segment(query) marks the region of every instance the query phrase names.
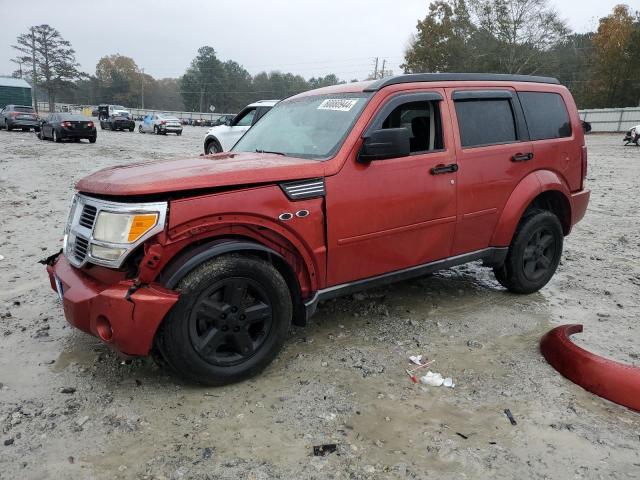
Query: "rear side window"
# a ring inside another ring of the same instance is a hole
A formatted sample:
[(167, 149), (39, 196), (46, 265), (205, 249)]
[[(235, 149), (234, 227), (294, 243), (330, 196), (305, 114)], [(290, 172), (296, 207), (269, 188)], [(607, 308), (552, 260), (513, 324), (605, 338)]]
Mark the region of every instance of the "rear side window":
[(568, 113), (564, 102), (561, 95), (555, 93), (533, 92), (519, 92), (518, 94), (524, 111), (531, 140), (538, 140), (571, 137), (571, 127)]
[(509, 143), (517, 141), (517, 137), (514, 113), (509, 99), (473, 99), (456, 101), (455, 106), (461, 138), (462, 147), (469, 147)]

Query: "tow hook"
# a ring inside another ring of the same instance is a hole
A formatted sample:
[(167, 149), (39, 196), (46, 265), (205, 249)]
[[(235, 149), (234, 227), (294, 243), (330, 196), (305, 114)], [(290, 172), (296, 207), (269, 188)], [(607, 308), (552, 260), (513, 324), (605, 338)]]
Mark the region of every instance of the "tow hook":
[(60, 255), (61, 255), (63, 251), (62, 247), (58, 252), (45, 258), (46, 259), (39, 260), (38, 263), (44, 265), (52, 266)]

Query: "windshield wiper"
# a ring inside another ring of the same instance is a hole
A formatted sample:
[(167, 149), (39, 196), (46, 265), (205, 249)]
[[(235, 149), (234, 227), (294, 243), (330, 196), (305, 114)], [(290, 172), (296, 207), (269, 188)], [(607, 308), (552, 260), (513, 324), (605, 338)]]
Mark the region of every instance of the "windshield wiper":
[(264, 150), (260, 149), (256, 149), (255, 152), (258, 153), (274, 154), (276, 155), (287, 156), (286, 154), (281, 152)]

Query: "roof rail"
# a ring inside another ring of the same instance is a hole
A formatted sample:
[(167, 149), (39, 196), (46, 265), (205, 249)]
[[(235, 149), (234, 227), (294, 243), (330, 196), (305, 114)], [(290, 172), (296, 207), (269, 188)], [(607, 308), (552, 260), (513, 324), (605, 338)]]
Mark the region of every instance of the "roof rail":
[(517, 82), (525, 82), (555, 84), (561, 84), (556, 78), (550, 77), (523, 75), (501, 74), (475, 73), (417, 73), (415, 74), (406, 74), (383, 78), (372, 83), (363, 91), (367, 92), (375, 92), (387, 86), (391, 85), (416, 82), (433, 82), (456, 81), (494, 81)]

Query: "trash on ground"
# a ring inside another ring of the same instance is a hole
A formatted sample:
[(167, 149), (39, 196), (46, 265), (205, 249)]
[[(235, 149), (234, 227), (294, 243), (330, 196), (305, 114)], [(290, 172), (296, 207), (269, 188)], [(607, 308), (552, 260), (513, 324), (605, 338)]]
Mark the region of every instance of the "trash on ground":
[(325, 456), (331, 453), (332, 453), (336, 452), (337, 448), (337, 444), (333, 443), (329, 444), (325, 444), (314, 446), (313, 447), (313, 455), (316, 456)]
[(457, 435), (466, 440), (467, 438), (468, 440), (468, 436), (463, 434), (459, 432), (456, 432), (456, 436)]
[(504, 412), (511, 424), (511, 425), (516, 426), (517, 424), (517, 423), (514, 417), (509, 409), (505, 409)]
[(423, 356), (421, 355), (417, 355), (413, 356), (409, 356), (409, 360), (413, 363), (420, 366), (421, 364), (422, 366), (422, 360)]
[(443, 378), (440, 373), (428, 371), (426, 375), (420, 378), (420, 383), (425, 385), (438, 387), (443, 386), (449, 388), (454, 388), (455, 384), (451, 377)]

